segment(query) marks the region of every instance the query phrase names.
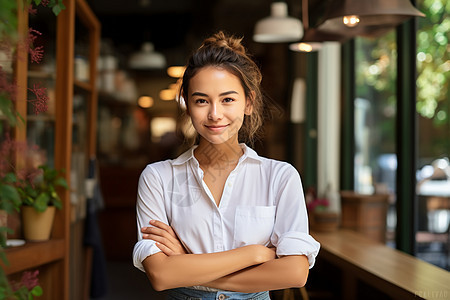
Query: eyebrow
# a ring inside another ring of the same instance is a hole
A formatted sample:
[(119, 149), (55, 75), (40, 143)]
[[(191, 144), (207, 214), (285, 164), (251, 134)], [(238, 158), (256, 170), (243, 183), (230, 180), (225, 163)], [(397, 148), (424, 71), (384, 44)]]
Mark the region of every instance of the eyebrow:
[[(238, 92), (231, 90), (233, 91), (222, 92), (224, 93), (219, 94), (219, 96), (224, 96), (232, 94), (238, 94)], [(208, 97), (208, 95), (204, 93), (199, 92), (195, 92), (190, 96), (195, 96)]]

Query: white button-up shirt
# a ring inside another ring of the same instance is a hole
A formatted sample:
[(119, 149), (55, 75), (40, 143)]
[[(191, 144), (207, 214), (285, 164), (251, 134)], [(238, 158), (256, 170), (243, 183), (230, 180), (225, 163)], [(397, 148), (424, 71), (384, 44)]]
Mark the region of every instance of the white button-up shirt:
[(301, 179), (295, 168), (287, 163), (258, 156), (256, 152), (243, 144), (240, 144), (244, 152), (236, 167), (229, 175), (225, 184), (221, 200), (218, 206), (203, 179), (203, 172), (194, 156), (195, 146), (174, 160), (168, 160), (147, 165), (140, 177), (138, 189), (137, 210), (138, 241), (134, 248), (133, 255), (134, 265), (143, 271), (142, 261), (147, 257), (160, 251), (153, 240), (143, 239), (140, 229), (149, 225), (150, 220), (159, 220), (171, 226), (189, 253), (199, 254), (224, 251), (252, 244), (258, 244), (276, 247), (277, 256), (294, 255), (306, 255), (311, 269), (321, 245), (309, 235), (307, 214)]

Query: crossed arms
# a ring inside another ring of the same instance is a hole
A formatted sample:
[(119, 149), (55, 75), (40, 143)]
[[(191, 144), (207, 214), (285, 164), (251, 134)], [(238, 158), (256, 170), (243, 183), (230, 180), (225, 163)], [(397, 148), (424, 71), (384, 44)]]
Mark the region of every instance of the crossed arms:
[(308, 259), (303, 255), (293, 255), (277, 258), (274, 249), (259, 245), (250, 245), (222, 252), (202, 254), (187, 254), (185, 250), (172, 228), (160, 221), (151, 221), (150, 223), (153, 227), (142, 227), (143, 238), (156, 241), (160, 252), (147, 257), (142, 263), (149, 279), (154, 289), (159, 291), (179, 287), (200, 285), (225, 290), (247, 293), (304, 286), (308, 276), (309, 268)]

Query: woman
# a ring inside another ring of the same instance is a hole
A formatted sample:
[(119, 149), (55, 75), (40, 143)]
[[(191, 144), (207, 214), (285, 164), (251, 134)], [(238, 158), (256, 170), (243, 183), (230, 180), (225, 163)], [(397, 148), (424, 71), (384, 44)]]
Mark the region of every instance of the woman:
[(309, 268), (313, 266), (320, 245), (308, 234), (308, 223), (301, 181), (297, 171), (287, 163), (261, 157), (239, 140), (251, 141), (262, 124), (263, 102), (260, 90), (261, 73), (241, 44), (241, 40), (220, 32), (205, 41), (189, 60), (182, 82), (181, 95), (186, 105), (186, 111), (198, 135), (198, 144), (177, 158), (148, 165), (142, 173), (139, 183), (137, 208), (138, 240), (133, 252), (134, 265), (146, 273), (155, 290), (168, 290), (169, 299), (269, 299), (269, 290), (303, 286), (306, 282)]

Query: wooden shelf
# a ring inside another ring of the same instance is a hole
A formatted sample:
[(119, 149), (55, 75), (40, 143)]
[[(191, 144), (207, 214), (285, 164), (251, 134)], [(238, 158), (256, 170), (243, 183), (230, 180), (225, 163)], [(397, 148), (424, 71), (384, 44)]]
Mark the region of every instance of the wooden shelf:
[[(55, 52), (56, 68), (54, 72), (50, 72), (29, 66), (28, 61), (16, 59), (13, 76), (18, 85), (15, 109), (24, 118), (25, 126), (15, 126), (12, 135), (16, 141), (23, 142), (28, 140), (27, 129), (33, 134), (34, 126), (42, 121), (49, 123), (52, 131), (48, 136), (48, 146), (53, 148), (54, 156), (53, 160), (55, 169), (66, 169), (64, 175), (67, 182), (71, 183), (71, 175), (74, 171), (72, 164), (73, 148), (82, 153), (87, 157), (94, 157), (96, 152), (95, 145), (96, 138), (97, 98), (96, 82), (97, 74), (96, 63), (99, 53), (100, 31), (100, 24), (85, 0), (70, 0), (65, 2), (65, 9), (56, 17), (50, 14), (44, 18), (37, 20), (29, 16), (26, 10), (18, 10), (18, 30), (19, 35), (27, 36), (30, 20), (39, 24), (48, 23), (57, 28), (53, 35), (46, 38), (53, 39), (56, 44)], [(78, 241), (76, 245), (71, 245), (71, 212), (72, 208), (70, 200), (71, 192), (82, 187), (72, 186), (70, 190), (63, 190), (59, 191), (64, 207), (57, 213), (53, 224), (52, 235), (53, 239), (43, 242), (28, 242), (22, 246), (4, 249), (9, 266), (0, 264), (7, 276), (14, 279), (26, 270), (39, 269), (40, 273), (39, 277), (40, 283), (44, 290), (44, 299), (88, 299), (89, 286), (83, 286), (87, 283), (83, 278), (79, 278), (74, 270), (80, 266), (86, 266), (87, 273), (90, 269), (82, 257), (72, 256), (74, 247), (84, 248), (84, 244)], [(42, 80), (46, 82), (45, 86), (51, 86), (54, 91), (54, 113), (39, 115), (30, 115), (30, 105), (27, 101), (28, 92), (27, 85)], [(90, 37), (87, 43), (89, 50), (89, 82), (76, 81), (74, 77), (74, 63), (76, 34), (86, 34)], [(76, 145), (77, 140), (73, 139), (74, 126), (73, 119), (75, 109), (73, 99), (75, 93), (82, 93), (87, 100), (87, 111), (78, 122), (83, 123), (85, 136), (80, 145)], [(27, 53), (25, 47), (19, 47), (17, 57), (27, 57)], [(82, 296), (70, 296), (73, 291), (82, 291), (87, 294)], [(76, 22), (76, 18), (81, 19), (83, 26)], [(0, 116), (0, 122), (4, 122), (5, 116)], [(84, 177), (84, 172), (79, 172), (80, 177)]]
[(74, 80), (74, 84), (76, 88), (81, 89), (84, 91), (91, 92), (93, 91), (93, 87), (92, 86), (89, 82), (85, 82), (77, 80)]
[(48, 79), (55, 79), (56, 77), (54, 73), (52, 73), (45, 71), (29, 70), (27, 75), (31, 78)]
[(2, 266), (7, 275), (23, 271), (28, 269), (33, 268), (62, 259), (65, 255), (64, 239), (52, 239), (52, 240), (41, 242), (27, 242), (25, 245), (17, 247), (5, 249), (6, 254), (9, 262), (9, 266)]
[(33, 114), (34, 115), (27, 115), (27, 121), (49, 121), (53, 122), (55, 121), (55, 117), (54, 115), (42, 114), (37, 115)]

